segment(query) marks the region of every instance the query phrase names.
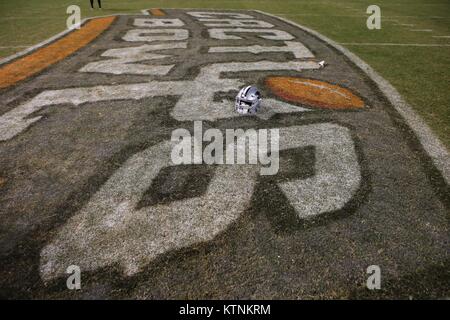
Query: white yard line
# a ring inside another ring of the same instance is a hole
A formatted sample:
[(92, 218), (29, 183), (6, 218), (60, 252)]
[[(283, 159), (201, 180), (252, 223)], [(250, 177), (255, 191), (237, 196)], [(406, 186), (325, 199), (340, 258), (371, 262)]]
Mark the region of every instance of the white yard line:
[(364, 46), (399, 46), (424, 47), (449, 47), (450, 45), (450, 44), (434, 44), (414, 43), (357, 43), (351, 42), (349, 43), (338, 43), (341, 45), (345, 45)]
[(431, 36), (434, 38), (450, 38), (450, 35), (446, 36)]
[(0, 46), (0, 49), (11, 48), (27, 48), (31, 46), (32, 45), (20, 45), (18, 46)]
[(61, 16), (16, 16), (10, 16), (8, 17), (0, 17), (0, 20), (17, 20), (32, 19), (36, 19), (47, 20), (50, 18), (61, 18)]
[(434, 30), (430, 29), (412, 29), (408, 31), (417, 32), (431, 32)]
[(308, 13), (302, 14), (296, 14), (282, 13), (277, 15), (282, 16), (306, 16), (331, 17), (366, 17), (369, 15), (359, 14), (351, 14), (337, 15), (319, 14), (306, 14)]
[[(273, 15), (284, 16), (330, 16), (328, 17), (337, 16), (357, 16), (366, 17), (370, 16), (364, 12), (366, 11), (362, 10), (360, 15), (352, 14), (354, 15), (337, 15), (317, 14), (310, 14), (306, 13), (302, 14), (293, 14), (282, 12), (284, 13), (276, 13)], [(408, 15), (402, 16), (397, 15), (389, 16), (384, 16), (383, 14), (383, 19), (390, 18), (417, 18), (422, 19), (426, 18), (441, 19), (450, 19), (450, 17), (430, 16), (406, 16)], [(403, 24), (406, 25), (410, 25), (408, 24)]]

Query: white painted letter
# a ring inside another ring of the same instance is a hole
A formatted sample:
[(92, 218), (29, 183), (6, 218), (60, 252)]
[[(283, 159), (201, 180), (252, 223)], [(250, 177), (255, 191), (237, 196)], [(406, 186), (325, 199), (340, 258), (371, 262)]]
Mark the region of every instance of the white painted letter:
[(367, 8), (366, 12), (367, 14), (371, 14), (373, 15), (369, 16), (366, 22), (367, 28), (370, 30), (377, 29), (381, 29), (381, 10), (379, 6), (375, 5), (371, 5)]

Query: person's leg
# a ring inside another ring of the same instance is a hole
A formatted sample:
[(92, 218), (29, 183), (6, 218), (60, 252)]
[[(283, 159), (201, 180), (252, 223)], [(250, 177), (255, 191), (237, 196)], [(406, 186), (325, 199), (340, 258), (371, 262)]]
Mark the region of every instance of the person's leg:
[(100, 9), (101, 7), (101, 0), (98, 0), (98, 3)]
[(95, 8), (93, 7), (94, 3), (94, 0), (90, 0), (91, 9)]

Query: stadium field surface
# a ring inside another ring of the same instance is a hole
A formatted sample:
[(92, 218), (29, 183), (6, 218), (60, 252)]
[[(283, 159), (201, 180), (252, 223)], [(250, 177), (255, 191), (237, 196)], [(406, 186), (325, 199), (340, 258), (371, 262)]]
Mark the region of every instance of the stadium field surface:
[[(90, 10), (89, 0), (17, 0), (15, 1), (1, 1), (0, 8), (2, 15), (0, 22), (0, 56), (5, 57), (37, 43), (65, 30), (67, 17), (66, 10), (69, 5), (75, 4), (81, 6), (83, 19), (91, 16), (124, 13), (137, 13), (146, 8), (204, 8), (257, 9), (283, 17), (311, 28), (342, 44), (365, 61), (397, 88), (410, 105), (423, 117), (448, 148), (450, 147), (450, 97), (448, 93), (450, 56), (450, 3), (446, 0), (376, 1), (382, 11), (382, 30), (369, 31), (366, 27), (367, 16), (366, 9), (372, 2), (361, 0), (351, 0), (335, 1), (327, 0), (315, 1), (293, 0), (249, 0), (159, 0), (103, 0), (103, 10)], [(413, 30), (433, 30), (427, 32)]]
[[(441, 298), (449, 296), (449, 197), (450, 161), (443, 129), (429, 117), (400, 95), (408, 79), (390, 83), (407, 60), (399, 54), (398, 64), (376, 68), (384, 51), (389, 57), (412, 50), (410, 68), (423, 72), (419, 79), (445, 60), (446, 38), (425, 39), (422, 31), (411, 31), (410, 38), (398, 42), (384, 29), (390, 41), (365, 29), (364, 2), (318, 3), (257, 1), (192, 1), (192, 6), (176, 1), (144, 3), (105, 2), (101, 17), (86, 17), (79, 30), (55, 30), (53, 37), (41, 43), (0, 61), (0, 258), (0, 296), (4, 298), (127, 298), (180, 299), (219, 298), (294, 299), (327, 298)], [(269, 144), (279, 143), (275, 174), (267, 173), (267, 163), (223, 163), (223, 156), (235, 139), (228, 140), (229, 129), (240, 130), (239, 137), (270, 132)], [(257, 86), (263, 95), (262, 108), (253, 116), (239, 116), (232, 107), (238, 90), (250, 84)], [(178, 145), (173, 132), (182, 132), (192, 153), (192, 162), (175, 163), (173, 155)], [(378, 265), (382, 271), (382, 289), (373, 291), (366, 288), (367, 266)], [(214, 149), (215, 164), (209, 164), (203, 159), (209, 147), (206, 136), (212, 130), (227, 143)], [(69, 290), (66, 285), (68, 266), (78, 265), (82, 273), (82, 290)], [(386, 11), (386, 18), (410, 25), (405, 12), (399, 17), (393, 4)], [(420, 11), (424, 22), (445, 19), (428, 7)], [(417, 30), (436, 30), (445, 35), (445, 23), (419, 26)], [(420, 70), (420, 49), (444, 59), (435, 61), (426, 56)], [(345, 31), (336, 31), (340, 18), (351, 18)], [(431, 75), (437, 82), (447, 80), (445, 71)], [(50, 2), (43, 2), (48, 14), (54, 12)], [(440, 106), (440, 95), (428, 94)], [(334, 29), (326, 21), (334, 16)], [(355, 26), (361, 23), (361, 35)], [(449, 99), (444, 89), (442, 99)]]

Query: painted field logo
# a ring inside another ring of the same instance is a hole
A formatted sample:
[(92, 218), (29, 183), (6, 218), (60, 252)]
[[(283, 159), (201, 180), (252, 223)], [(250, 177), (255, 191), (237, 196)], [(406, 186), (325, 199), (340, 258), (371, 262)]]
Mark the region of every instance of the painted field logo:
[[(338, 252), (345, 270), (360, 270), (361, 263), (370, 261), (393, 230), (398, 241), (411, 239), (402, 230), (414, 232), (425, 225), (421, 204), (426, 203), (427, 215), (445, 213), (438, 197), (424, 168), (436, 164), (437, 172), (445, 173), (448, 166), (438, 141), (428, 135), (425, 126), (412, 127), (418, 138), (397, 126), (391, 115), (396, 111), (409, 123), (421, 123), (408, 113), (396, 94), (386, 95), (390, 87), (349, 53), (341, 54), (326, 39), (272, 16), (254, 11), (151, 10), (142, 15), (127, 15), (89, 20), (45, 46), (0, 67), (0, 84), (4, 112), (0, 114), (0, 139), (2, 175), (8, 179), (2, 200), (5, 208), (17, 208), (17, 194), (22, 195), (17, 214), (4, 214), (3, 225), (12, 244), (19, 239), (28, 239), (37, 226), (45, 225), (39, 264), (40, 275), (44, 281), (66, 277), (66, 266), (76, 265), (87, 274), (113, 266), (128, 277), (144, 272), (163, 255), (169, 256), (207, 242), (224, 241), (236, 229), (245, 240), (232, 242), (250, 246), (248, 261), (271, 264), (273, 251), (291, 251), (300, 258), (295, 261), (312, 261), (316, 264), (307, 269), (314, 273), (332, 268)], [(233, 109), (239, 88), (256, 85), (264, 98), (257, 114), (242, 117)], [(413, 260), (431, 243), (445, 243), (446, 234), (439, 225), (433, 225), (433, 234), (421, 233), (422, 246), (409, 247), (408, 259)], [(403, 259), (396, 251), (377, 258), (387, 275), (393, 259)], [(424, 147), (423, 158), (429, 157), (430, 164), (423, 166), (410, 144), (416, 138)], [(438, 245), (426, 252), (436, 260), (444, 257), (447, 247)], [(47, 48), (57, 49), (57, 54), (46, 60)], [(302, 281), (284, 281), (286, 286), (302, 286)], [(367, 258), (359, 250), (358, 242), (369, 253)], [(47, 61), (57, 62), (65, 58), (64, 62), (49, 67)], [(250, 218), (259, 222), (241, 227)], [(296, 268), (294, 260), (289, 257), (289, 268)], [(211, 261), (231, 261), (235, 256)], [(352, 276), (345, 275), (338, 283), (343, 283)], [(268, 253), (258, 247), (271, 247)], [(328, 61), (324, 68), (317, 62)], [(359, 65), (369, 76), (354, 66)]]
[[(252, 14), (229, 12), (177, 12), (173, 16), (129, 18), (132, 27), (124, 32), (122, 41), (136, 46), (121, 46), (103, 51), (101, 60), (89, 63), (78, 70), (83, 73), (102, 73), (118, 75), (147, 75), (164, 79), (135, 83), (45, 91), (4, 115), (3, 139), (9, 139), (40, 119), (24, 117), (47, 105), (58, 103), (78, 105), (118, 99), (143, 99), (162, 96), (177, 98), (169, 113), (173, 119), (201, 125), (201, 121), (224, 121), (224, 125), (205, 131), (205, 137), (195, 129), (193, 138), (185, 128), (173, 131), (172, 140), (162, 141), (130, 157), (101, 187), (83, 208), (69, 220), (50, 244), (42, 250), (41, 275), (47, 279), (58, 275), (68, 259), (78, 263), (85, 271), (120, 262), (127, 274), (136, 273), (158, 255), (167, 251), (212, 239), (238, 217), (250, 204), (258, 175), (275, 175), (279, 166), (278, 153), (294, 149), (313, 148), (315, 162), (313, 174), (306, 178), (281, 179), (276, 184), (300, 218), (306, 219), (342, 209), (359, 188), (361, 176), (357, 156), (349, 129), (338, 124), (326, 122), (254, 129), (254, 119), (267, 120), (279, 114), (304, 114), (327, 108), (344, 109), (363, 108), (363, 101), (348, 90), (335, 85), (292, 77), (288, 79), (290, 97), (279, 90), (282, 78), (265, 77), (266, 82), (274, 94), (264, 100), (261, 111), (248, 119), (239, 118), (233, 107), (233, 100), (237, 90), (247, 84), (240, 76), (259, 75), (256, 81), (267, 72), (279, 74), (309, 72), (310, 77), (319, 73), (319, 66), (310, 50), (292, 34)], [(141, 199), (156, 182), (161, 172), (170, 167), (201, 163), (226, 164), (217, 168), (202, 195), (154, 205), (139, 206)], [(199, 70), (191, 79), (170, 75), (186, 70), (183, 61), (194, 41), (202, 41), (197, 50), (203, 46), (208, 48), (201, 58), (197, 59)], [(197, 30), (207, 29), (206, 38), (193, 38), (198, 31), (187, 29), (188, 21), (196, 24)], [(225, 133), (233, 132), (233, 138), (225, 141), (225, 160), (221, 152), (224, 148), (221, 127)], [(204, 138), (212, 143), (206, 147), (206, 160), (200, 146)], [(225, 124), (230, 120), (243, 123), (243, 128)], [(328, 90), (324, 95), (318, 94), (322, 88)], [(245, 139), (249, 144), (249, 150), (245, 149)], [(110, 240), (104, 242), (105, 233)], [(253, 132), (258, 139), (251, 139)], [(267, 131), (272, 133), (269, 141)], [(238, 144), (234, 140), (236, 132)]]
[[(177, 129), (173, 131), (171, 141), (177, 143), (172, 150), (171, 155), (171, 160), (175, 165), (186, 164), (225, 164), (229, 165), (240, 164), (259, 164), (269, 167), (261, 167), (260, 172), (261, 175), (273, 175), (277, 174), (279, 167), (279, 133), (278, 129), (261, 129), (257, 131), (251, 128), (246, 130), (238, 129), (227, 129), (224, 136), (219, 129), (211, 128), (202, 133), (202, 121), (194, 121), (194, 133), (193, 138), (187, 129)], [(210, 143), (203, 149), (202, 145), (205, 141)]]

